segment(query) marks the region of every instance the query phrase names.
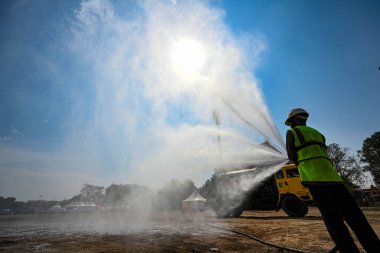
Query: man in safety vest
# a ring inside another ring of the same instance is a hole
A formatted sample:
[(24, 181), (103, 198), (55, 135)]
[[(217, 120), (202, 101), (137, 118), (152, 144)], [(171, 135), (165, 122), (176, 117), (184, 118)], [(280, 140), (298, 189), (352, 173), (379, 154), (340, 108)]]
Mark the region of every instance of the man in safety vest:
[(368, 252), (380, 252), (380, 241), (361, 210), (356, 203), (343, 183), (342, 179), (334, 168), (328, 155), (324, 136), (316, 130), (305, 125), (309, 115), (303, 108), (297, 108), (290, 111), (288, 117), (285, 122), (286, 125), (291, 126), (286, 135), (286, 145), (289, 159), (298, 165), (301, 182), (304, 186), (308, 187), (323, 217), (327, 229), (332, 239), (341, 253), (358, 253), (360, 252), (354, 242), (344, 221), (348, 224), (355, 234), (365, 250)]

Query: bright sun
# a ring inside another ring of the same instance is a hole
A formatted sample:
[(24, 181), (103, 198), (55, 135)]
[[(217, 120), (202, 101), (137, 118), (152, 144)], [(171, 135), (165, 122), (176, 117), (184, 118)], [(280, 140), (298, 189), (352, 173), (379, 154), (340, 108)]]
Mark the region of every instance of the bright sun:
[(180, 74), (189, 75), (195, 74), (199, 72), (205, 61), (205, 52), (203, 46), (197, 41), (193, 39), (181, 39), (175, 43), (171, 55), (172, 63), (176, 71), (178, 71)]

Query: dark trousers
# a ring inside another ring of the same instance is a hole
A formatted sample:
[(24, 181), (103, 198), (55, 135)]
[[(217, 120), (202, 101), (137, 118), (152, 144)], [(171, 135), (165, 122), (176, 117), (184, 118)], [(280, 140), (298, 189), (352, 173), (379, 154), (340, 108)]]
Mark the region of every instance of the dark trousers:
[(344, 221), (348, 224), (360, 242), (364, 249), (368, 252), (380, 253), (380, 242), (376, 234), (371, 227), (363, 213), (344, 185), (329, 185), (317, 186), (315, 185), (311, 186), (307, 185), (323, 217), (327, 229), (332, 239), (335, 243), (341, 253), (360, 253), (354, 242)]

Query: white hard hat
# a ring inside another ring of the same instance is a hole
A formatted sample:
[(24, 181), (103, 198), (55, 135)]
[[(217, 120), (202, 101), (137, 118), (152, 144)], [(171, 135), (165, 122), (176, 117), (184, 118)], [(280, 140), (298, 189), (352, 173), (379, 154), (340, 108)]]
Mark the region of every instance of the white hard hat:
[(297, 118), (306, 119), (308, 118), (309, 114), (307, 111), (301, 108), (295, 108), (290, 111), (287, 118), (285, 122), (285, 126), (286, 125), (290, 126), (291, 124), (291, 119), (295, 117)]

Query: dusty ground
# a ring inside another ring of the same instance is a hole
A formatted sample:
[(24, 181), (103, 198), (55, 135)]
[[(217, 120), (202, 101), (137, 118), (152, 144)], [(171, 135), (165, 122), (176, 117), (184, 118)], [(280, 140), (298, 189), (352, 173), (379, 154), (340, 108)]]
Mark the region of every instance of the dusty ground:
[[(249, 238), (231, 232), (219, 230), (207, 224), (242, 231), (253, 235), (271, 243), (284, 246), (315, 252), (325, 252), (333, 246), (324, 226), (319, 211), (312, 207), (308, 215), (304, 218), (289, 218), (284, 212), (262, 211), (246, 211), (240, 218), (228, 219), (217, 219), (213, 213), (208, 211), (200, 214), (184, 214), (180, 212), (145, 214), (104, 213), (96, 214), (57, 214), (0, 216), (0, 252), (142, 252), (269, 252), (285, 252), (261, 244)], [(380, 208), (375, 209), (364, 209), (365, 214), (376, 232), (380, 237)]]

